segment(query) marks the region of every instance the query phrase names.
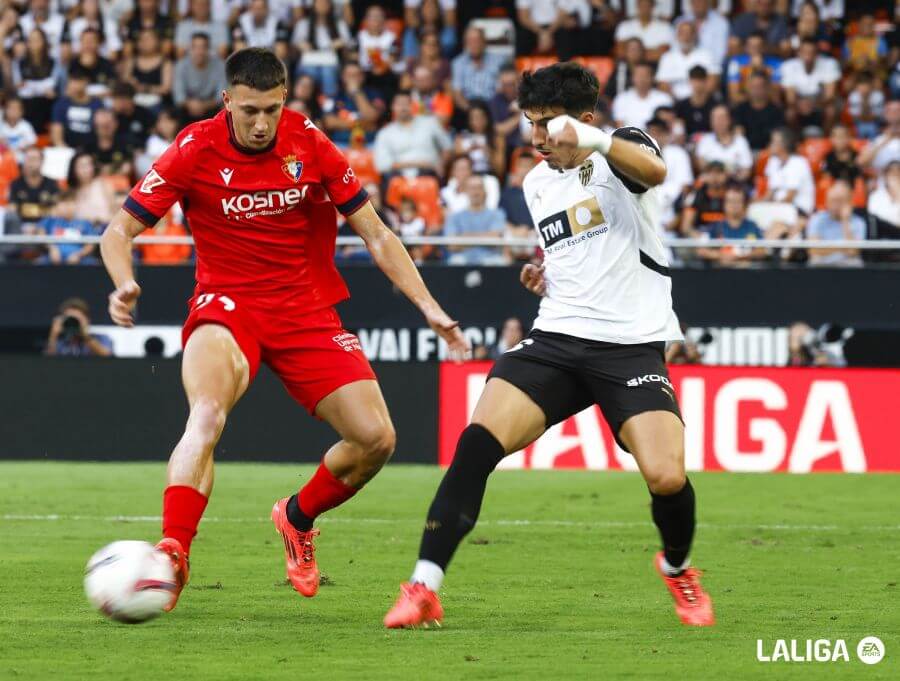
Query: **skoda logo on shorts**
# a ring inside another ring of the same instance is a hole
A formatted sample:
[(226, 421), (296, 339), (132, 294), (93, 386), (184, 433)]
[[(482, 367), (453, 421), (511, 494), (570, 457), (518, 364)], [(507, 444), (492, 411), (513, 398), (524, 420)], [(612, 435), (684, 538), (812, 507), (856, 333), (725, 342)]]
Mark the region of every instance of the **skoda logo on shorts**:
[(667, 377), (656, 374), (650, 374), (629, 379), (625, 384), (629, 387), (638, 387), (645, 384), (652, 383), (662, 383), (672, 389), (672, 385), (670, 381)]

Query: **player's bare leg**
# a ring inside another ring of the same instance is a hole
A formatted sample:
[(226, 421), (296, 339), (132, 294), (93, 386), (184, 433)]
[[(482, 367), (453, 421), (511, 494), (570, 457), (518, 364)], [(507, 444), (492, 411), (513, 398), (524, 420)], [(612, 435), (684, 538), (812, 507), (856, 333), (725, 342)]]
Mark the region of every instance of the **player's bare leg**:
[(248, 362), (228, 329), (218, 324), (200, 325), (191, 335), (183, 353), (182, 378), (189, 405), (189, 415), (184, 433), (170, 456), (163, 506), (163, 538), (157, 546), (169, 555), (175, 565), (179, 588), (168, 609), (172, 610), (189, 576), (188, 558), (190, 547), (213, 486), (213, 450), (221, 435), (228, 413), (247, 388), (249, 381)]
[(695, 526), (695, 503), (694, 490), (686, 476), (684, 462), (684, 426), (676, 415), (667, 411), (648, 411), (629, 418), (620, 428), (619, 436), (633, 454), (651, 493), (653, 519), (659, 530), (664, 549), (655, 555), (655, 566), (675, 600), (676, 613), (685, 624), (700, 626), (711, 625), (715, 623), (711, 599), (699, 583), (700, 572), (690, 566), (688, 556), (692, 543)]
[(310, 481), (297, 494), (276, 503), (272, 513), (273, 522), (282, 535), (285, 545), (288, 578), (297, 591), (307, 597), (316, 595), (319, 584), (319, 572), (315, 558), (314, 538), (319, 534), (312, 524), (318, 515), (347, 501), (377, 473), (393, 453), (396, 438), (387, 407), (377, 382), (372, 380), (361, 380), (342, 386), (321, 400), (316, 408), (316, 415), (329, 423), (343, 439), (329, 449)]
[(424, 626), (441, 621), (444, 614), (437, 595), (447, 567), (461, 541), (473, 528), (479, 515), (488, 477), (503, 457), (528, 445), (540, 436), (546, 428), (546, 415), (528, 395), (510, 383), (498, 378), (491, 378), (487, 383), (473, 414), (471, 424), (461, 433), (454, 458), (441, 483), (429, 510), (420, 548), (419, 557), (410, 581), (401, 585), (401, 593), (392, 609), (385, 615), (384, 624), (390, 628)]

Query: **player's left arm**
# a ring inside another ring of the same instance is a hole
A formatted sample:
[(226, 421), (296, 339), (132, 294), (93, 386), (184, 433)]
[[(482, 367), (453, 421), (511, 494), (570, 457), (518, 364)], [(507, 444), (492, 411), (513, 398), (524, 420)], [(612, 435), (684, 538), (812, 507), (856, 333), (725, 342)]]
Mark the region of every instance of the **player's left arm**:
[(419, 308), (434, 331), (447, 342), (451, 355), (455, 359), (468, 358), (471, 354), (471, 347), (459, 327), (459, 323), (451, 319), (432, 296), (404, 245), (392, 230), (388, 228), (377, 214), (370, 201), (366, 201), (360, 208), (347, 217), (347, 221), (357, 234), (362, 238), (374, 261), (397, 288)]

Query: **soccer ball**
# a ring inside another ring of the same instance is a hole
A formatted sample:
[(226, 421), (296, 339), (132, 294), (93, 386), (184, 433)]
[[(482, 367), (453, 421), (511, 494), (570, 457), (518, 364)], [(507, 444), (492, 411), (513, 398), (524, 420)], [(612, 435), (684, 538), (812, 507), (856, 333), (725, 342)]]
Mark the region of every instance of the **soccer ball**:
[(143, 622), (158, 616), (171, 601), (176, 587), (174, 568), (169, 558), (148, 542), (140, 541), (116, 541), (102, 548), (91, 557), (86, 566), (84, 585), (86, 595), (92, 606), (110, 618), (120, 622), (132, 624)]

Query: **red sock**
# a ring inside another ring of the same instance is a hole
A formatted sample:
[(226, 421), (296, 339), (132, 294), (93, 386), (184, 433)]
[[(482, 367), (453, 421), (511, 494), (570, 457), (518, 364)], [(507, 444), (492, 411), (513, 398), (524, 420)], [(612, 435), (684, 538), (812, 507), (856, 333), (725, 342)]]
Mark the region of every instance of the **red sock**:
[(320, 514), (343, 503), (352, 497), (358, 490), (343, 483), (330, 472), (323, 462), (319, 466), (311, 479), (298, 492), (297, 499), (301, 512), (310, 519), (314, 519)]
[(194, 488), (180, 485), (172, 485), (165, 489), (163, 499), (163, 533), (164, 537), (176, 539), (180, 542), (185, 552), (189, 554), (192, 540), (196, 534), (198, 525), (208, 502), (208, 498)]

